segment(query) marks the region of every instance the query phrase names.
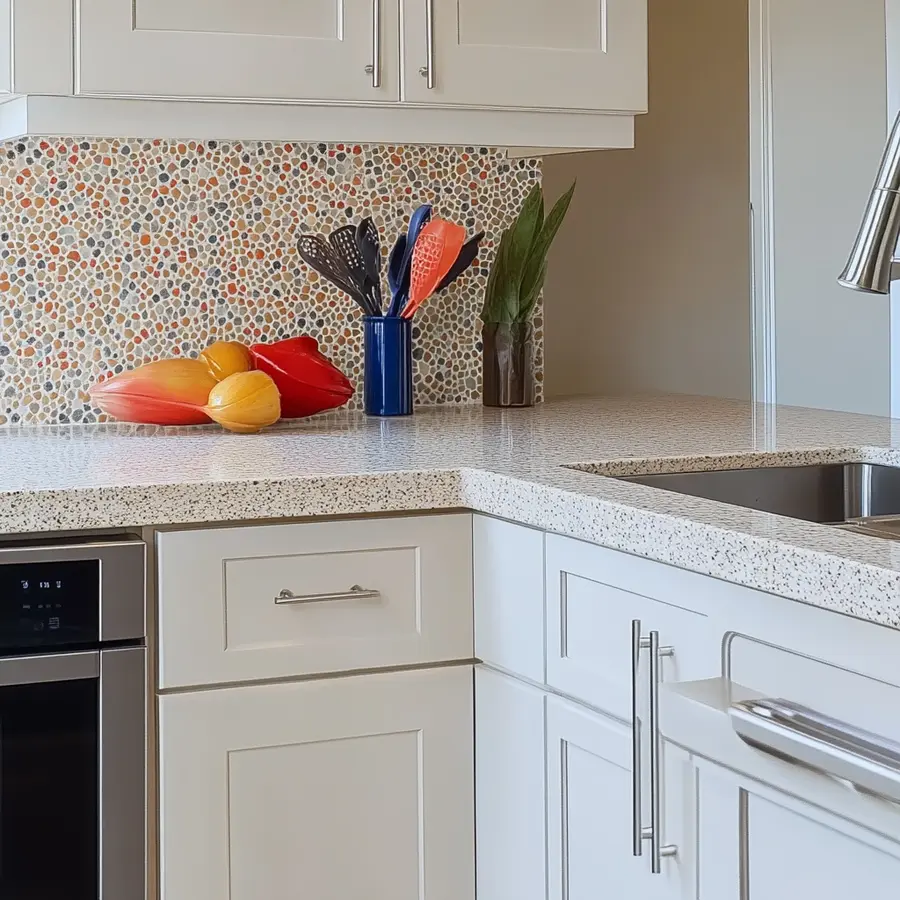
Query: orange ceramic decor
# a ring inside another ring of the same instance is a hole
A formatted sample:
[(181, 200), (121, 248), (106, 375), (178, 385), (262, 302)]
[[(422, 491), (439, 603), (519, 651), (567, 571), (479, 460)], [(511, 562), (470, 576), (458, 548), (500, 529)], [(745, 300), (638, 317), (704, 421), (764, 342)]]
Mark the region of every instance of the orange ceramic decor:
[(216, 341), (200, 353), (200, 358), (204, 360), (215, 379), (221, 381), (233, 374), (248, 371), (253, 368), (253, 361), (247, 346), (237, 341)]
[(352, 398), (354, 391), (352, 383), (319, 350), (316, 340), (305, 335), (268, 344), (255, 344), (249, 348), (257, 369), (269, 375), (275, 383), (281, 396), (281, 415), (285, 418), (299, 418), (342, 406)]
[(164, 425), (195, 425), (209, 422), (209, 418), (203, 408), (207, 404), (210, 393), (217, 383), (204, 360), (197, 359), (169, 359), (153, 362), (115, 376), (94, 386), (91, 390), (91, 399), (103, 412), (118, 420), (136, 423)]
[(353, 385), (319, 350), (315, 338), (303, 336), (248, 348), (239, 342), (217, 342), (202, 351), (199, 359), (168, 359), (150, 363), (97, 384), (91, 390), (91, 399), (102, 411), (113, 418), (131, 423), (165, 425), (194, 425), (207, 423), (212, 419), (227, 429), (242, 433), (253, 433), (281, 418), (299, 418), (344, 405), (353, 397)]

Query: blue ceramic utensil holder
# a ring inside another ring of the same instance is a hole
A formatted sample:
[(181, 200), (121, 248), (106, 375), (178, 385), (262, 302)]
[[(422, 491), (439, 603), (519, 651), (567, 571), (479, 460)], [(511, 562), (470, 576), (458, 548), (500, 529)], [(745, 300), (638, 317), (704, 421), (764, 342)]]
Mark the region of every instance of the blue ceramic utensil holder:
[(385, 417), (411, 415), (413, 411), (412, 320), (395, 317), (365, 317), (364, 322), (364, 400), (365, 412), (369, 415)]

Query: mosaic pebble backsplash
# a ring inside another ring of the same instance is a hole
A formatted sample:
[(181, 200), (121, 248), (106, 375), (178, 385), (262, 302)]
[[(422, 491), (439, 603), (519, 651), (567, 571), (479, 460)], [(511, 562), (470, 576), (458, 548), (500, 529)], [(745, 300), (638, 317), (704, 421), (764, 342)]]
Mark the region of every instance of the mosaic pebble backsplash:
[[(465, 404), (480, 400), (480, 310), (490, 262), (501, 233), (540, 174), (538, 160), (507, 160), (501, 152), (488, 149), (110, 139), (33, 138), (0, 147), (0, 425), (102, 421), (86, 393), (95, 379), (166, 356), (192, 356), (218, 338), (255, 342), (308, 333), (347, 375), (360, 384), (362, 371), (361, 316), (353, 302), (303, 265), (294, 249), (298, 233), (327, 231), (370, 214), (382, 232), (385, 254), (412, 210), (422, 202), (434, 203), (437, 214), (488, 233), (478, 265), (446, 293), (433, 299), (417, 314), (415, 327), (416, 401), (418, 405)], [(542, 321), (536, 320), (538, 390), (542, 372)]]

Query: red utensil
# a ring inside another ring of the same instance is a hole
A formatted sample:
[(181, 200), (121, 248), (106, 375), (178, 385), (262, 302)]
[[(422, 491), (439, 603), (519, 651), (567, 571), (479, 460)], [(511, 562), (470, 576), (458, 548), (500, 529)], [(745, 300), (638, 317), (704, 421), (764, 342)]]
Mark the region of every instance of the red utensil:
[(444, 220), (434, 219), (421, 231), (413, 250), (410, 296), (409, 301), (401, 314), (403, 318), (411, 319), (417, 310), (435, 291), (454, 264), (465, 242), (466, 233), (463, 227)]

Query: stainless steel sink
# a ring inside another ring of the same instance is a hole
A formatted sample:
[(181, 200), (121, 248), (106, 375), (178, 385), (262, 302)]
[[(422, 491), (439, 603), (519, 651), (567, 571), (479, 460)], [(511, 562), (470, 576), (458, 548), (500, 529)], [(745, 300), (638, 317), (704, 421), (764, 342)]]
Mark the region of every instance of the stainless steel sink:
[[(841, 524), (854, 520), (886, 516), (900, 516), (900, 468), (868, 464), (853, 463), (788, 467), (759, 468), (629, 476), (620, 479), (683, 494), (818, 523)], [(876, 524), (866, 521), (866, 528)]]

